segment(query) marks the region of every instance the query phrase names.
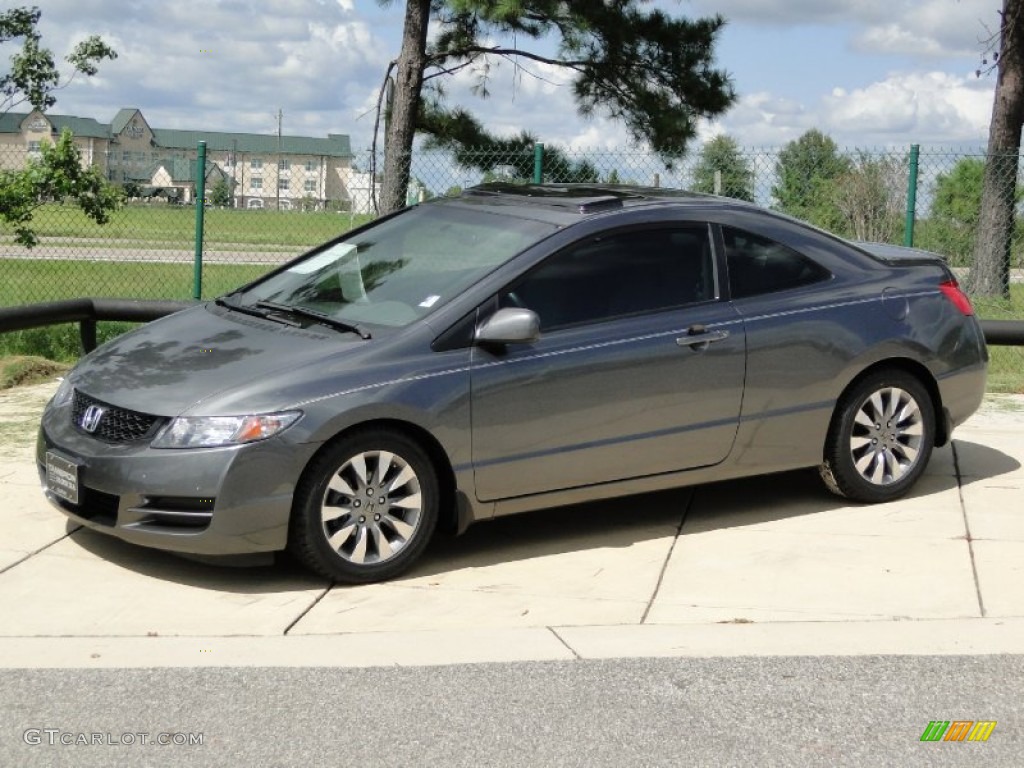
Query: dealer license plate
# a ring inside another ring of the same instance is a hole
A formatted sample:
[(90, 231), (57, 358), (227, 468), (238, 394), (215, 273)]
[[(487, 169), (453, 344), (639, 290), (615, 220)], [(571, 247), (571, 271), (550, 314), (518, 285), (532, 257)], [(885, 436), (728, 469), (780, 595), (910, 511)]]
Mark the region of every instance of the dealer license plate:
[(45, 456), (46, 480), (47, 488), (55, 494), (73, 504), (79, 504), (79, 465), (51, 452), (47, 452)]

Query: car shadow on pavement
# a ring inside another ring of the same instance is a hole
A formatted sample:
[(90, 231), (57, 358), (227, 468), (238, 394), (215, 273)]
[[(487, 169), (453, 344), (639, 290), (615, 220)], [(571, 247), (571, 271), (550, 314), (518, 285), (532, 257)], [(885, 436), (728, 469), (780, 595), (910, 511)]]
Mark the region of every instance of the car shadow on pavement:
[[(438, 535), (419, 562), (406, 574), (394, 580), (398, 583), (451, 572), (602, 548), (625, 548), (649, 540), (769, 523), (824, 513), (872, 507), (842, 500), (826, 491), (813, 468), (553, 508), (476, 523), (460, 536)], [(279, 554), (273, 564), (250, 567), (228, 567), (243, 564), (229, 558), (198, 562), (176, 554), (136, 546), (83, 528), (73, 533), (71, 539), (84, 549), (113, 564), (158, 579), (215, 590), (257, 594), (326, 587), (328, 582), (310, 574), (288, 557)], [(1021, 465), (1015, 458), (988, 446), (957, 440), (958, 455), (970, 457), (971, 474), (962, 476), (962, 485), (1016, 471)], [(925, 474), (905, 500), (911, 500), (951, 490), (958, 484), (950, 463), (950, 471)], [(902, 500), (890, 503), (896, 511)]]
[(967, 485), (1016, 471), (1022, 466), (1019, 460), (1001, 451), (986, 445), (959, 439), (955, 439), (954, 443), (957, 459), (957, 463), (962, 485)]
[[(804, 469), (555, 508), (498, 518), (471, 526), (461, 537), (437, 536), (420, 563), (395, 581), (413, 580), (464, 568), (477, 568), (518, 560), (525, 560), (587, 549), (627, 547), (648, 539), (751, 526), (845, 510), (855, 515), (875, 505), (844, 501), (826, 490), (815, 469)], [(964, 485), (1019, 470), (1021, 463), (1001, 451), (980, 444), (956, 440), (961, 455), (969, 453), (974, 474), (961, 477)], [(890, 504), (898, 512), (901, 503), (947, 491), (958, 487), (948, 447), (944, 457), (934, 456), (930, 474), (925, 474), (907, 496)], [(943, 471), (943, 458), (948, 464), (948, 472)]]
[(266, 558), (267, 564), (250, 565), (244, 560), (227, 557), (200, 561), (178, 554), (140, 546), (69, 523), (69, 538), (77, 545), (106, 563), (129, 570), (150, 578), (205, 589), (246, 594), (269, 594), (329, 586), (326, 580), (310, 573), (288, 558)]

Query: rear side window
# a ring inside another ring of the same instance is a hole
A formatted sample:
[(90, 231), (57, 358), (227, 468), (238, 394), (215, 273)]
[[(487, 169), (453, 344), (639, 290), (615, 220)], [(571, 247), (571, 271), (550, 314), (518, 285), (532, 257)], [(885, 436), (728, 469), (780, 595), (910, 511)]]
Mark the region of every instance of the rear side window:
[(715, 299), (714, 263), (708, 228), (672, 228), (617, 232), (588, 239), (552, 256), (499, 295), (502, 307), (526, 307), (538, 313), (543, 331), (602, 321), (618, 317), (659, 311)]
[(812, 260), (782, 244), (758, 235), (724, 226), (723, 230), (731, 295), (735, 299), (791, 289), (828, 279), (832, 275), (829, 271)]

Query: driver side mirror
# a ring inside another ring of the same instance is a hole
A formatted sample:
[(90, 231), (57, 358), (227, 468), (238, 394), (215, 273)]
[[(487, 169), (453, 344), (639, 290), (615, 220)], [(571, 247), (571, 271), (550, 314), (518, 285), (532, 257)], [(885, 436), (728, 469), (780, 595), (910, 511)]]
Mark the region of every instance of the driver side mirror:
[(532, 343), (538, 340), (540, 336), (540, 319), (536, 312), (523, 308), (509, 308), (500, 309), (484, 321), (476, 330), (474, 338), (477, 343), (507, 344), (516, 343)]

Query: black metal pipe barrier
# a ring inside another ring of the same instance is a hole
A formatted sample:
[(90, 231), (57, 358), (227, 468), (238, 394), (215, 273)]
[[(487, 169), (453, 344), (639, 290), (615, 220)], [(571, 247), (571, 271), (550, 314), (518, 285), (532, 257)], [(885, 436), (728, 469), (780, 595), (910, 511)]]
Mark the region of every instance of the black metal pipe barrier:
[[(147, 322), (195, 305), (195, 302), (182, 301), (136, 300), (100, 298), (83, 298), (77, 299), (20, 306), (0, 309), (0, 332), (12, 331), (70, 322), (81, 323), (80, 331), (84, 350), (88, 352), (96, 347), (96, 321), (101, 320), (114, 320), (138, 322)], [(980, 320), (987, 345), (1024, 346), (1024, 321)]]
[(987, 344), (998, 346), (1002, 345), (1009, 346), (1024, 346), (1024, 321), (981, 320), (981, 324)]
[(96, 322), (102, 320), (140, 322), (147, 322), (195, 305), (195, 302), (98, 298), (82, 298), (5, 308), (0, 308), (0, 332), (13, 331), (77, 321), (80, 325), (80, 335), (84, 352), (92, 351), (96, 346)]

